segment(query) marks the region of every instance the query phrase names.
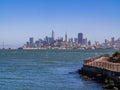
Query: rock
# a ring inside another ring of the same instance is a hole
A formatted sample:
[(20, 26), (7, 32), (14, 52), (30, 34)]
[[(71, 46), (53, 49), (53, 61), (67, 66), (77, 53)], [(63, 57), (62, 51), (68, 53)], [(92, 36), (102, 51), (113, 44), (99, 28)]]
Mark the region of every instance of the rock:
[(90, 78), (93, 80), (95, 80), (95, 77)]
[(120, 90), (116, 87), (114, 87), (113, 90)]
[(102, 76), (102, 74), (98, 74), (95, 76), (100, 77)]
[(74, 74), (74, 72), (69, 72), (69, 74)]
[(89, 78), (89, 77), (84, 75), (84, 76), (81, 77), (85, 80), (88, 80)]
[(109, 84), (104, 84), (102, 87), (105, 89), (113, 89), (115, 87)]
[(108, 79), (105, 79), (104, 83), (107, 84), (108, 83)]
[(81, 74), (82, 74), (82, 70), (80, 69), (78, 69), (78, 73)]
[(102, 88), (107, 89), (108, 89), (109, 85), (108, 84), (104, 84), (102, 87)]

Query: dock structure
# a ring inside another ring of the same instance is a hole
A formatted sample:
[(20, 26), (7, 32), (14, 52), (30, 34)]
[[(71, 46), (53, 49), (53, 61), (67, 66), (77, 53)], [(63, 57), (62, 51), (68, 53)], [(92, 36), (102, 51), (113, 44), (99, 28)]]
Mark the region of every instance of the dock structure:
[(109, 57), (100, 56), (100, 57), (88, 59), (89, 60), (84, 60), (84, 65), (88, 66), (97, 67), (99, 68), (108, 70), (120, 73), (120, 63), (116, 63), (108, 62), (106, 59)]
[(120, 63), (114, 63), (110, 62), (106, 59), (108, 59), (108, 57), (102, 55), (102, 56), (97, 57), (95, 58), (91, 58), (87, 60), (84, 60), (83, 66), (79, 71), (79, 72), (82, 76), (86, 76), (99, 82), (103, 83), (103, 87), (107, 89), (108, 87), (108, 89), (119, 88), (116, 90), (120, 90)]

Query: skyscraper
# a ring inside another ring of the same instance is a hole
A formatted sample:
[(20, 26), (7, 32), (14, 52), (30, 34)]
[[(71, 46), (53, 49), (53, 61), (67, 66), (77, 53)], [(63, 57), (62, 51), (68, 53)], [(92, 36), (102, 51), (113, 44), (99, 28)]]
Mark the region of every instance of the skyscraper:
[(65, 42), (67, 42), (67, 33), (66, 31), (65, 38)]
[(34, 41), (32, 36), (31, 38), (29, 38), (30, 43), (33, 43)]
[(31, 45), (30, 44), (29, 42), (26, 42), (26, 46), (27, 48)]
[(91, 45), (91, 41), (89, 39), (88, 43), (89, 47)]
[(87, 45), (87, 38), (84, 38), (82, 42), (82, 44)]
[(107, 38), (106, 40), (105, 38), (105, 44), (109, 43), (108, 42)]
[(78, 43), (78, 38), (74, 38), (74, 42), (77, 43)]
[(115, 41), (115, 38), (113, 36), (111, 39), (111, 40), (112, 45)]
[(78, 44), (82, 44), (83, 42), (83, 33), (78, 33)]
[(32, 36), (30, 39), (29, 37), (30, 47), (34, 47), (34, 40)]
[(54, 31), (52, 29), (52, 38), (54, 42), (55, 36)]

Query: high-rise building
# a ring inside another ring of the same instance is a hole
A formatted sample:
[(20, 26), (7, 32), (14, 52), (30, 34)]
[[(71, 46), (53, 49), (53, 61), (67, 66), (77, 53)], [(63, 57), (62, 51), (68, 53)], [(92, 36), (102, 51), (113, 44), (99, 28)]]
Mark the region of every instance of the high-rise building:
[(47, 35), (44, 39), (44, 40), (48, 45), (49, 41), (49, 37)]
[(78, 33), (78, 44), (82, 44), (83, 42), (83, 33)]
[(40, 47), (42, 46), (42, 39), (40, 39), (35, 42), (35, 46)]
[(65, 42), (67, 42), (67, 32), (65, 35)]
[(113, 36), (111, 39), (111, 43), (114, 43), (115, 42), (115, 38)]
[(30, 39), (29, 37), (30, 47), (34, 47), (34, 38), (32, 36)]
[(54, 42), (55, 36), (54, 31), (52, 29), (52, 38)]
[(29, 38), (30, 43), (33, 43), (34, 41), (33, 37)]
[(89, 39), (88, 43), (89, 47), (91, 45), (91, 41)]
[(30, 43), (28, 42), (26, 42), (26, 46), (27, 48), (30, 47)]
[(83, 39), (83, 40), (82, 44), (87, 45), (87, 38)]
[(74, 42), (77, 43), (78, 43), (78, 38), (74, 38)]
[(73, 43), (73, 38), (69, 38), (69, 43)]
[(105, 44), (107, 44), (109, 42), (106, 38), (105, 40)]

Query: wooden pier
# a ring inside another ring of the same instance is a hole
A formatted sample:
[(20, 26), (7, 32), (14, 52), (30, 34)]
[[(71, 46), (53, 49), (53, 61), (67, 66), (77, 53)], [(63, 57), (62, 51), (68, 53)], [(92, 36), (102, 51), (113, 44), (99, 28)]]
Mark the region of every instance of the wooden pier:
[(103, 69), (105, 69), (116, 72), (120, 72), (120, 63), (115, 63), (109, 62), (106, 60), (108, 57), (101, 56), (101, 57), (89, 59), (88, 60), (84, 60), (84, 65), (96, 67)]
[(93, 58), (86, 60), (84, 60), (84, 62), (83, 66), (81, 70), (79, 70), (79, 73), (84, 76), (86, 76), (92, 79), (96, 79), (95, 80), (103, 83), (104, 85), (103, 87), (110, 89), (111, 87), (113, 90), (114, 86), (115, 88), (117, 87), (118, 89), (116, 90), (120, 89), (120, 63), (114, 63), (107, 61), (108, 57), (104, 56), (98, 56), (100, 57)]

